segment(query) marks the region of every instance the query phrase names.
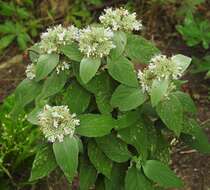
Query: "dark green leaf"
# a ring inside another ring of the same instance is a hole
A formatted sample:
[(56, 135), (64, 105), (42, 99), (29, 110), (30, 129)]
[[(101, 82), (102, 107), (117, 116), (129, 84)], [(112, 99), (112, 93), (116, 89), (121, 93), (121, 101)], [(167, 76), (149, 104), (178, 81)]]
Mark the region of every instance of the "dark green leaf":
[(90, 114), (84, 114), (79, 117), (80, 119), (80, 126), (76, 128), (76, 132), (80, 135), (88, 137), (100, 137), (106, 135), (110, 133), (111, 129), (115, 127), (115, 121), (112, 117), (108, 115)]
[(0, 50), (7, 48), (12, 42), (14, 40), (15, 36), (16, 35), (10, 34), (8, 35), (7, 35), (3, 37), (1, 37), (0, 42)]
[(59, 55), (55, 54), (43, 54), (45, 55), (41, 55), (38, 59), (38, 61), (36, 67), (36, 80), (39, 81), (45, 78), (48, 74), (52, 72), (59, 62)]
[(108, 158), (114, 161), (119, 163), (127, 161), (131, 156), (131, 153), (128, 151), (127, 144), (126, 144), (122, 141), (116, 137), (112, 134), (99, 138), (96, 138), (96, 141), (101, 150), (103, 151)]
[(57, 166), (52, 150), (49, 146), (45, 146), (38, 150), (38, 151), (34, 160), (31, 172), (31, 175), (29, 181), (36, 181), (34, 180), (40, 179), (44, 177), (49, 175)]
[(154, 190), (154, 189), (151, 184), (149, 180), (145, 177), (141, 170), (139, 170), (133, 166), (132, 167), (128, 169), (125, 179), (125, 190)]
[(74, 80), (66, 90), (64, 94), (64, 97), (63, 104), (68, 105), (71, 110), (71, 112), (79, 114), (84, 112), (87, 108), (89, 104), (90, 100), (90, 94), (75, 81)]
[(140, 88), (135, 88), (123, 85), (119, 85), (116, 89), (112, 96), (111, 101), (111, 105), (114, 107), (120, 107), (118, 108), (122, 111), (126, 111), (131, 110), (136, 108), (142, 104), (143, 104), (146, 99), (146, 97), (145, 95)]
[(81, 60), (80, 65), (80, 76), (82, 80), (84, 83), (88, 83), (95, 75), (99, 68), (101, 63), (101, 60), (99, 59), (87, 58), (85, 57)]
[(149, 160), (147, 161), (146, 162), (144, 166), (143, 164), (143, 169), (146, 176), (151, 180), (166, 188), (170, 188), (174, 187), (178, 188), (183, 187), (183, 183), (173, 172), (169, 167), (160, 162), (156, 160)]
[(89, 141), (88, 146), (88, 155), (91, 162), (94, 166), (97, 169), (98, 173), (102, 173), (104, 175), (108, 178), (110, 178), (112, 168), (112, 164), (111, 160), (109, 160), (106, 156), (99, 148), (97, 144), (93, 141)]
[(108, 59), (108, 71), (111, 76), (116, 80), (121, 83), (132, 87), (138, 87), (137, 75), (134, 69), (132, 62), (131, 62), (126, 58), (122, 56), (116, 58), (115, 59), (111, 58)]
[(148, 64), (151, 58), (155, 55), (160, 53), (160, 51), (156, 48), (154, 44), (148, 41), (142, 37), (137, 35), (129, 34), (127, 36), (127, 44), (125, 48), (125, 51), (126, 55), (136, 63)]
[(57, 142), (53, 143), (53, 149), (57, 163), (60, 167), (64, 173), (70, 183), (71, 183), (73, 179), (76, 174), (78, 165), (78, 160), (79, 148), (77, 140), (73, 137), (68, 136), (64, 138), (63, 142)]

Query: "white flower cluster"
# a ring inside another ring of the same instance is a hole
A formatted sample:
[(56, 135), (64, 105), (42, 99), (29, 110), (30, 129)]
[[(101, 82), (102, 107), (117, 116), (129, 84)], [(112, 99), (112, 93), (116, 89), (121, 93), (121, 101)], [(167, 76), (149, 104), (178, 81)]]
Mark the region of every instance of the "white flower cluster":
[(64, 60), (63, 61), (59, 61), (61, 62), (56, 66), (56, 73), (58, 74), (62, 71), (71, 69), (70, 68), (70, 63)]
[(41, 34), (41, 40), (39, 44), (39, 47), (42, 52), (50, 54), (51, 53), (59, 53), (59, 47), (63, 45), (65, 45), (73, 41), (74, 41), (78, 40), (79, 36), (79, 29), (74, 26), (73, 25), (67, 28), (62, 27), (61, 25), (58, 25), (47, 29), (47, 31)]
[(97, 26), (90, 26), (80, 31), (79, 46), (80, 51), (86, 55), (88, 57), (98, 57), (102, 58), (104, 56), (108, 55), (109, 53), (112, 48), (115, 48), (115, 46), (112, 41), (113, 33), (111, 30), (103, 27)]
[(142, 88), (144, 92), (146, 92), (150, 93), (151, 88), (154, 80), (163, 80), (165, 79), (170, 81), (169, 89), (172, 90), (175, 86), (172, 81), (172, 80), (176, 80), (181, 77), (182, 73), (182, 68), (178, 66), (177, 65), (171, 58), (168, 58), (164, 55), (158, 55), (154, 57), (153, 57), (150, 62), (147, 68), (143, 70), (143, 72), (140, 70), (139, 69), (138, 76), (139, 80)]
[(79, 125), (79, 121), (80, 120), (76, 119), (76, 114), (70, 114), (67, 106), (53, 106), (45, 105), (45, 106), (42, 112), (39, 113), (38, 118), (39, 124), (44, 135), (50, 142), (54, 142), (57, 140), (60, 142), (62, 142), (65, 136), (69, 135), (72, 136), (74, 135), (75, 127)]
[(111, 8), (107, 8), (109, 9), (105, 9), (105, 13), (98, 18), (105, 27), (110, 27), (112, 30), (117, 31), (117, 30), (130, 31), (136, 30), (137, 31), (141, 29), (142, 28), (142, 24), (140, 20), (137, 20), (136, 15), (136, 13), (129, 13), (128, 10), (127, 10), (123, 8), (118, 8), (114, 10)]
[(26, 72), (26, 76), (29, 80), (33, 80), (35, 77), (35, 73), (36, 69), (35, 71), (35, 65), (33, 64), (31, 64), (27, 66), (26, 69), (25, 74)]

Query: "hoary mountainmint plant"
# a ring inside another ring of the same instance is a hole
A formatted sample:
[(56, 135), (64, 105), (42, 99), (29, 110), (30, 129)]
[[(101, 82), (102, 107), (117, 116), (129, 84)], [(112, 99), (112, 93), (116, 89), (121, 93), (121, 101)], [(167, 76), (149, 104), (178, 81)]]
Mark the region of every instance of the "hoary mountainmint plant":
[[(150, 190), (174, 187), (182, 187), (183, 183), (168, 166), (170, 159), (170, 141), (171, 137), (184, 142), (204, 153), (210, 153), (210, 146), (207, 138), (196, 121), (196, 108), (190, 96), (179, 90), (180, 84), (184, 83), (180, 79), (191, 62), (191, 58), (180, 54), (169, 57), (162, 55), (154, 45), (139, 35), (134, 35), (132, 31), (139, 31), (142, 27), (141, 21), (137, 20), (135, 13), (130, 13), (123, 8), (115, 9), (108, 8), (99, 18), (100, 23), (89, 26), (83, 30), (72, 26), (65, 28), (60, 25), (51, 28), (41, 35), (41, 41), (29, 49), (29, 55), (32, 63), (26, 69), (27, 78), (20, 83), (15, 92), (16, 102), (13, 112), (14, 117), (24, 108), (28, 113), (28, 121), (37, 126), (43, 134), (42, 146), (36, 154), (31, 173), (30, 182), (43, 178), (59, 167), (63, 172), (70, 184), (77, 176), (79, 180), (79, 189), (86, 190), (92, 187), (97, 190), (105, 189), (122, 190)], [(145, 69), (136, 70), (139, 65)]]

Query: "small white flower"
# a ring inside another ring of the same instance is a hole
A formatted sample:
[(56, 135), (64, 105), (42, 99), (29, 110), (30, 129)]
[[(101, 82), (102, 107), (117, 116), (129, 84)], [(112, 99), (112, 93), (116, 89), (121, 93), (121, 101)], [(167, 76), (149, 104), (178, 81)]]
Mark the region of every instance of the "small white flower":
[(76, 119), (76, 114), (70, 114), (69, 110), (67, 106), (53, 106), (45, 105), (44, 109), (39, 113), (38, 118), (39, 124), (44, 135), (50, 142), (54, 142), (57, 140), (60, 142), (62, 142), (64, 137), (68, 135), (72, 136), (74, 135), (75, 127), (79, 125), (79, 121), (80, 120)]
[(83, 53), (88, 57), (100, 57), (107, 56), (112, 48), (115, 48), (115, 46), (112, 41), (113, 33), (110, 29), (107, 29), (103, 27), (91, 26), (88, 27), (80, 31), (79, 46), (80, 51)]
[(142, 28), (142, 24), (140, 20), (137, 20), (136, 15), (136, 13), (129, 13), (128, 10), (127, 10), (123, 8), (118, 8), (113, 10), (112, 8), (107, 8), (109, 9), (105, 9), (105, 13), (100, 16), (99, 19), (104, 26), (106, 27), (110, 27), (112, 30), (117, 31), (117, 30), (130, 31), (136, 30), (137, 31), (141, 29)]
[(33, 64), (31, 64), (27, 66), (25, 73), (26, 73), (26, 77), (31, 80), (33, 80), (34, 79), (36, 75), (35, 74), (36, 70), (35, 69), (35, 65)]
[(61, 61), (56, 67), (56, 73), (58, 74), (62, 71), (71, 69), (70, 68), (70, 63), (65, 61)]

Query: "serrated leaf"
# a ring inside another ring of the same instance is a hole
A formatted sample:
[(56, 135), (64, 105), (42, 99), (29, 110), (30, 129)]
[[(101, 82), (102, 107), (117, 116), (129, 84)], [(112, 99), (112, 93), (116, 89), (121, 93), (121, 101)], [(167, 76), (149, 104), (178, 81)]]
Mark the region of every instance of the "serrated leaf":
[(147, 160), (145, 164), (143, 166), (143, 170), (146, 176), (151, 180), (166, 188), (170, 188), (174, 187), (179, 188), (183, 187), (183, 183), (174, 173), (169, 167), (160, 162), (156, 160)]
[(73, 179), (76, 174), (78, 165), (78, 161), (79, 147), (76, 138), (68, 136), (65, 136), (63, 142), (57, 142), (53, 143), (53, 149), (57, 163), (64, 173), (69, 182), (71, 183)]
[(59, 55), (55, 54), (45, 54), (41, 55), (38, 59), (38, 61), (36, 67), (36, 81), (39, 81), (45, 78), (48, 74), (52, 72), (59, 62)]
[(113, 107), (117, 107), (122, 111), (126, 111), (131, 110), (136, 108), (142, 104), (143, 104), (146, 99), (146, 97), (145, 95), (140, 88), (135, 88), (123, 85), (119, 85), (114, 92), (111, 99), (111, 104)]
[(115, 124), (115, 120), (110, 116), (108, 115), (90, 114), (84, 114), (79, 117), (80, 121), (80, 126), (76, 128), (76, 132), (80, 135), (88, 137), (100, 137), (109, 134), (112, 128), (114, 128)]
[(139, 170), (133, 166), (130, 168), (129, 168), (126, 174), (125, 181), (125, 190), (154, 190), (154, 189), (151, 184), (149, 180), (145, 177), (141, 170)]
[(96, 180), (97, 175), (97, 171), (96, 170), (90, 162), (84, 158), (79, 160), (82, 160), (80, 161), (79, 178), (79, 185), (80, 183), (79, 188), (80, 186), (79, 190), (89, 190), (89, 188), (93, 186)]
[(102, 173), (104, 175), (108, 178), (110, 178), (111, 174), (112, 166), (112, 161), (108, 159), (104, 153), (100, 150), (97, 144), (93, 141), (89, 141), (88, 146), (88, 155), (91, 162), (94, 166), (97, 169), (98, 173)]
[(159, 103), (156, 108), (157, 112), (161, 119), (168, 128), (175, 132), (176, 135), (179, 135), (182, 130), (183, 126), (183, 107), (177, 96), (176, 96), (173, 94), (166, 99), (166, 100)]
[(108, 62), (107, 60), (108, 66), (108, 71), (111, 76), (116, 80), (121, 83), (132, 87), (138, 87), (138, 85), (137, 76), (132, 62), (131, 62), (126, 58), (122, 56), (115, 58), (108, 58)]
[(85, 84), (89, 82), (95, 75), (99, 68), (101, 64), (101, 60), (99, 59), (89, 58), (85, 57), (81, 60), (80, 65), (80, 73), (79, 71), (81, 79)]
[(162, 100), (166, 93), (168, 89), (169, 83), (169, 81), (167, 80), (154, 80), (152, 84), (151, 93), (151, 103), (154, 108), (161, 100)]
[(81, 52), (80, 52), (77, 44), (73, 42), (70, 44), (66, 45), (61, 48), (61, 52), (70, 59), (74, 61), (80, 62), (81, 61), (83, 56)]
[(154, 44), (140, 36), (131, 34), (127, 34), (127, 44), (125, 48), (125, 53), (130, 59), (136, 63), (148, 64), (151, 58), (155, 55), (160, 53), (159, 49), (156, 48)]
[(49, 175), (57, 166), (57, 164), (54, 157), (52, 150), (49, 146), (45, 146), (41, 148), (40, 148), (36, 154), (35, 158), (33, 162), (32, 170), (31, 171), (31, 175), (29, 181), (34, 181), (42, 178)]
[(90, 98), (91, 98), (90, 94), (75, 81), (73, 81), (66, 90), (64, 94), (63, 104), (68, 105), (71, 110), (72, 113), (76, 113), (79, 114), (84, 112), (87, 108), (90, 102)]
[(96, 138), (96, 141), (101, 150), (103, 151), (108, 158), (114, 161), (119, 163), (127, 161), (131, 157), (131, 153), (128, 151), (127, 144), (126, 144), (122, 141), (116, 137), (112, 134), (102, 137), (98, 138)]

